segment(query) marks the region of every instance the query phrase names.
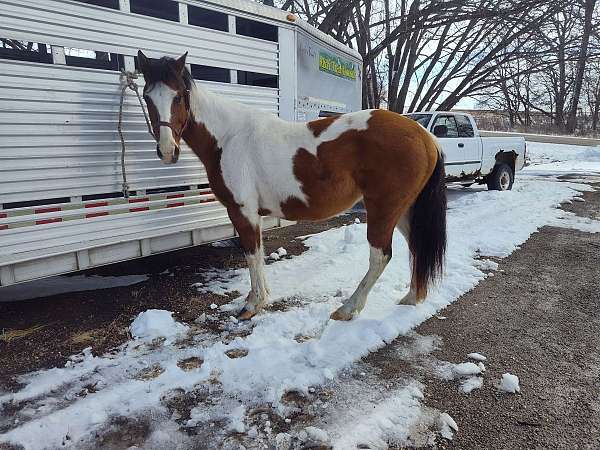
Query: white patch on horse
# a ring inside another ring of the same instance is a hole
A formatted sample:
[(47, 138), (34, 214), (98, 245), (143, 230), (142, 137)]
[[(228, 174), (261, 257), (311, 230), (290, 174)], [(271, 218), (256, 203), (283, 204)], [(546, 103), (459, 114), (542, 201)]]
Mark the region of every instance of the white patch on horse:
[[(159, 121), (170, 123), (171, 117), (171, 109), (173, 100), (177, 94), (177, 92), (164, 83), (157, 83), (149, 89), (146, 94), (151, 100), (157, 111), (159, 117)], [(161, 125), (160, 130), (159, 147), (162, 153), (166, 156), (172, 155), (176, 144), (172, 132), (171, 128)]]
[(281, 204), (290, 198), (296, 198), (308, 204), (300, 182), (294, 175), (294, 158), (300, 148), (316, 155), (318, 146), (322, 143), (334, 140), (348, 130), (364, 130), (368, 128), (368, 122), (373, 110), (361, 111), (344, 115), (333, 122), (320, 136), (316, 137), (305, 123), (286, 122), (269, 113), (257, 111), (212, 93), (196, 85), (191, 92), (191, 111), (196, 122), (203, 124), (214, 137), (222, 151), (221, 160), (221, 172), (226, 186), (231, 191), (236, 202), (256, 211), (260, 208), (271, 210), (271, 216), (282, 217)]

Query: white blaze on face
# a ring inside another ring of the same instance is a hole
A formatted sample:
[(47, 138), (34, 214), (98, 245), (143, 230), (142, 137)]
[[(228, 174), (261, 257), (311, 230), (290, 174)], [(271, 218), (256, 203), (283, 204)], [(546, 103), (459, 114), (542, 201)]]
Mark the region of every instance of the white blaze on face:
[[(151, 100), (158, 113), (159, 121), (170, 123), (171, 117), (171, 112), (172, 104), (177, 92), (163, 83), (157, 83), (146, 94)], [(174, 154), (176, 143), (174, 139), (172, 129), (166, 126), (160, 126), (160, 135), (158, 145), (163, 157), (163, 162), (168, 163), (172, 162)]]

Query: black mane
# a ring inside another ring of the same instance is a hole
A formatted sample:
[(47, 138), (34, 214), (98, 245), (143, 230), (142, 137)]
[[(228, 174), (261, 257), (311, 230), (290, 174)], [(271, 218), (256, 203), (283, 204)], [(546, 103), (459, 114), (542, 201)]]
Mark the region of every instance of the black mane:
[(176, 60), (169, 57), (163, 57), (159, 59), (148, 59), (149, 63), (144, 72), (144, 77), (147, 84), (151, 84), (159, 82), (166, 82), (175, 79), (181, 78), (187, 90), (191, 90), (194, 83), (193, 77), (186, 66), (179, 77), (175, 66)]

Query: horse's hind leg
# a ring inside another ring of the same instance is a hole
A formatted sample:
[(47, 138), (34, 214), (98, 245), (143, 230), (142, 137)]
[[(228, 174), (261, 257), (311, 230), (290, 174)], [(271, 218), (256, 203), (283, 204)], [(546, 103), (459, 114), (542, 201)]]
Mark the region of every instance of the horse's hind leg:
[[(424, 300), (424, 298), (418, 298), (417, 291), (415, 286), (414, 277), (411, 277), (411, 283), (409, 292), (401, 299), (396, 303), (406, 305), (416, 305)], [(410, 246), (410, 210), (405, 214), (403, 215), (397, 225), (397, 229), (401, 232), (405, 239), (408, 245)], [(409, 249), (409, 259), (410, 257), (410, 247)]]
[(392, 235), (399, 216), (397, 212), (386, 208), (385, 202), (381, 205), (375, 202), (365, 199), (365, 206), (367, 210), (368, 227), (367, 232), (367, 237), (370, 247), (369, 269), (353, 294), (330, 317), (335, 320), (350, 320), (362, 310), (366, 303), (368, 294), (385, 269), (392, 256)]
[(247, 320), (254, 316), (264, 305), (267, 301), (269, 293), (264, 273), (264, 255), (262, 243), (261, 228), (261, 220), (258, 214), (244, 214), (238, 206), (228, 209), (229, 216), (240, 237), (240, 241), (245, 253), (246, 260), (249, 268), (251, 283), (251, 289), (246, 299), (246, 303), (238, 315), (241, 320)]

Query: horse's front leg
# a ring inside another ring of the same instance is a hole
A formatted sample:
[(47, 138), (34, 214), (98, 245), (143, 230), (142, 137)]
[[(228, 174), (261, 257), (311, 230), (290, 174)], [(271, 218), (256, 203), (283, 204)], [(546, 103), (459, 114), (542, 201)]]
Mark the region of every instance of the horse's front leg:
[(258, 213), (251, 213), (244, 211), (237, 206), (228, 209), (228, 213), (231, 220), (239, 235), (241, 244), (244, 250), (247, 263), (249, 268), (251, 283), (251, 289), (246, 299), (246, 303), (238, 315), (238, 318), (242, 320), (248, 320), (258, 313), (268, 300), (269, 291), (266, 282), (264, 271), (264, 256), (261, 233), (261, 219)]

